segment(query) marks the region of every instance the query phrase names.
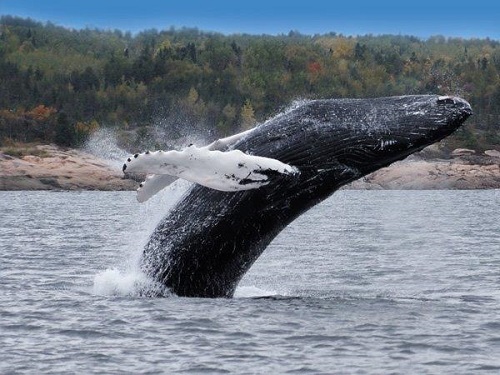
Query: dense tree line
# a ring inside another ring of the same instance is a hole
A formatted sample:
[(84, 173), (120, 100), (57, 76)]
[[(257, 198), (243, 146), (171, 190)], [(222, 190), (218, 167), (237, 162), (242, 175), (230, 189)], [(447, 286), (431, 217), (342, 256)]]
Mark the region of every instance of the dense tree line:
[(247, 128), (279, 111), (296, 98), (367, 97), (424, 93), (457, 94), (471, 101), (475, 114), (468, 126), (455, 137), (455, 144), (479, 149), (500, 146), (500, 42), (488, 39), (469, 39), (434, 37), (424, 40), (415, 37), (396, 35), (348, 37), (335, 34), (308, 36), (294, 32), (279, 36), (223, 35), (191, 29), (148, 30), (134, 36), (120, 31), (75, 30), (4, 15), (0, 20), (0, 141), (46, 141), (75, 146), (98, 127), (113, 127), (147, 138), (153, 125), (162, 124), (180, 136), (194, 129), (216, 137)]

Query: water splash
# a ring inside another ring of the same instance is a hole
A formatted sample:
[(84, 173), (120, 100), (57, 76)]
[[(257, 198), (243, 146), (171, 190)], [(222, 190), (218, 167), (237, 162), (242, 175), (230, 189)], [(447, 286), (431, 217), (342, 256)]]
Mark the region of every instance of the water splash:
[(171, 296), (170, 292), (161, 284), (152, 279), (142, 272), (140, 264), (143, 249), (149, 238), (150, 234), (161, 219), (189, 189), (191, 183), (179, 179), (145, 204), (137, 204), (136, 216), (142, 218), (121, 235), (126, 246), (118, 249), (121, 255), (118, 262), (114, 261), (112, 265), (105, 265), (106, 269), (97, 272), (93, 279), (92, 293), (96, 295), (109, 296), (127, 296), (131, 297), (152, 296)]
[(90, 136), (84, 145), (83, 150), (104, 160), (110, 164), (113, 167), (121, 169), (124, 161), (131, 154), (118, 146), (118, 141), (116, 132), (112, 129), (106, 128), (101, 128)]
[(234, 297), (235, 298), (253, 298), (266, 297), (270, 297), (278, 295), (277, 291), (271, 290), (267, 290), (259, 288), (255, 286), (238, 286), (235, 292)]
[(124, 296), (137, 295), (139, 291), (147, 287), (151, 284), (151, 280), (148, 280), (147, 276), (138, 271), (122, 271), (116, 268), (111, 268), (97, 274), (94, 278), (93, 293), (97, 295), (106, 295), (108, 296), (113, 295)]

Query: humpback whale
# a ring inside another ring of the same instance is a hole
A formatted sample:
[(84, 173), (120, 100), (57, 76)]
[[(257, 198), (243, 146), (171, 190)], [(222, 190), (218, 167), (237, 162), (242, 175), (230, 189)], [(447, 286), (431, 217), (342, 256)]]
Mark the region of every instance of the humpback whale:
[(471, 106), (459, 97), (430, 95), (416, 95), (365, 99), (327, 99), (306, 101), (248, 131), (216, 141), (204, 147), (189, 146), (185, 151), (148, 152), (130, 157), (124, 165), (124, 171), (151, 173), (139, 189), (138, 200), (144, 201), (170, 183), (173, 178), (184, 178), (195, 182), (185, 195), (157, 226), (143, 250), (141, 266), (146, 273), (179, 296), (204, 297), (232, 297), (239, 281), (278, 233), (297, 217), (332, 194), (342, 186), (405, 157), (451, 134), (472, 114)]

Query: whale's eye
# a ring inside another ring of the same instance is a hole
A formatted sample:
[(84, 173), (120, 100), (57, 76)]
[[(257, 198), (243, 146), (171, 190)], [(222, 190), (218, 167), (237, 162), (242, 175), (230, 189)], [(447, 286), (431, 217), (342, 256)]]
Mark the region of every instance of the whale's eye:
[(455, 104), (455, 102), (453, 98), (446, 96), (442, 96), (438, 98), (437, 103), (440, 104)]

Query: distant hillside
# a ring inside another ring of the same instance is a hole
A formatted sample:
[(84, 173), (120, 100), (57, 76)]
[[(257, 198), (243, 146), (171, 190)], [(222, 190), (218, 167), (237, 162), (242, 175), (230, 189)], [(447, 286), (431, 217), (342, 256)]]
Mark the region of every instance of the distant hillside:
[(194, 29), (148, 30), (135, 36), (119, 31), (75, 30), (4, 15), (0, 20), (0, 144), (12, 141), (29, 142), (33, 141), (54, 142), (60, 145), (75, 146), (82, 142), (91, 132), (100, 127), (113, 127), (120, 130), (128, 143), (157, 143), (156, 130), (160, 128), (174, 138), (195, 134), (207, 138), (213, 138), (247, 128), (281, 110), (296, 98), (367, 97), (424, 93), (457, 94), (467, 99), (473, 106), (474, 114), (466, 127), (446, 142), (449, 148), (464, 147), (481, 150), (500, 147), (500, 42), (487, 39), (449, 39), (439, 36), (423, 40), (415, 37), (397, 35), (350, 37), (334, 34), (308, 36), (295, 33), (281, 36), (224, 35), (204, 32)]

